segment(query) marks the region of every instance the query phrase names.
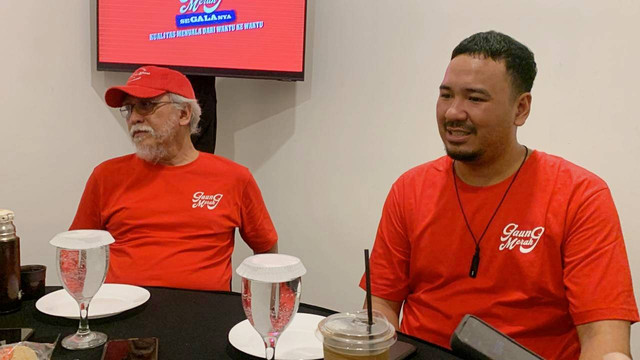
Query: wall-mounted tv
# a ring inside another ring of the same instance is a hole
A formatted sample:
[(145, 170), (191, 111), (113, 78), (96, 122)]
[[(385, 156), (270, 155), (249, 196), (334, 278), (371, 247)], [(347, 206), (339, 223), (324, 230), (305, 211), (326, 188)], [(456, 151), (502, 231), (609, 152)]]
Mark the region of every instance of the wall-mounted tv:
[(97, 70), (131, 71), (142, 65), (157, 65), (173, 67), (187, 74), (291, 80), (304, 80), (305, 31), (306, 19), (306, 0), (97, 0)]

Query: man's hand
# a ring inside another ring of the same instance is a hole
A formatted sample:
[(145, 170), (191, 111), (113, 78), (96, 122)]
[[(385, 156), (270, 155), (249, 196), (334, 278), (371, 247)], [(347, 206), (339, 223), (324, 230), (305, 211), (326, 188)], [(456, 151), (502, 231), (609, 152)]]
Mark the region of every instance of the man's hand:
[[(610, 354), (608, 358), (611, 358), (612, 353), (618, 353), (620, 356), (625, 355), (630, 357), (630, 322), (621, 320), (603, 320), (576, 326), (581, 346), (580, 360), (602, 360), (608, 354)], [(620, 360), (620, 357), (615, 358)]]
[[(397, 302), (380, 298), (372, 295), (372, 309), (381, 312), (394, 327), (397, 330), (399, 330), (399, 316), (402, 304), (402, 302)], [(363, 308), (367, 308), (366, 299)]]

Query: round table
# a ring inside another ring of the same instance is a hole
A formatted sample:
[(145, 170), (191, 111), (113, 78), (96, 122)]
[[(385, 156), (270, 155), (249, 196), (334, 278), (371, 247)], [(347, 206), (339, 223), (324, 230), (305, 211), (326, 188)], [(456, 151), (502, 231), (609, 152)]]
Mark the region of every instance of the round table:
[[(91, 319), (89, 325), (91, 329), (106, 333), (110, 339), (117, 339), (155, 337), (159, 339), (159, 359), (257, 359), (239, 351), (229, 344), (227, 334), (233, 326), (245, 318), (239, 293), (229, 292), (199, 291), (148, 287), (151, 297), (145, 304), (117, 315), (100, 319)], [(36, 331), (30, 340), (40, 342), (53, 342), (60, 333), (62, 337), (77, 331), (78, 321), (46, 315), (35, 309), (35, 300), (22, 302), (20, 311), (0, 316), (0, 328), (32, 328)], [(398, 332), (398, 340), (414, 344), (419, 350), (408, 359), (459, 359), (448, 350)], [(103, 346), (94, 349), (79, 351), (70, 351), (63, 348), (58, 344), (51, 359), (58, 360), (91, 359), (100, 360)], [(302, 303), (299, 308), (299, 313), (309, 313), (325, 316), (335, 313), (334, 311)], [(47, 293), (60, 289), (60, 287), (47, 287)]]

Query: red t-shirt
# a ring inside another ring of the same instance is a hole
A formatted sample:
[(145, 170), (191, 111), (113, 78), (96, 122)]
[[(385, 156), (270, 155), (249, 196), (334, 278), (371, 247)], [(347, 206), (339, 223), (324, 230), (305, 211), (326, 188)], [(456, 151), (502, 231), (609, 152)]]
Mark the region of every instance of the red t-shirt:
[[(460, 210), (453, 183), (452, 160), (447, 156), (411, 169), (395, 182), (385, 203), (371, 258), (372, 294), (388, 300), (403, 302), (401, 331), (448, 348), (451, 334), (466, 313), (478, 316), (528, 348), (549, 359), (578, 359), (580, 346), (575, 326), (598, 320), (615, 319), (639, 321), (622, 233), (617, 213), (607, 185), (595, 175), (558, 157), (534, 151), (523, 167), (480, 244), (480, 261), (477, 278), (469, 278), (469, 272), (475, 246)], [(510, 182), (509, 178), (498, 184), (485, 187), (470, 186), (457, 179), (460, 197), (474, 236), (480, 237)]]
[(248, 169), (227, 159), (201, 152), (196, 160), (183, 166), (167, 166), (148, 163), (132, 154), (106, 161), (95, 168), (88, 181), (75, 218), (70, 229), (101, 229), (109, 231), (116, 240), (110, 247), (110, 262), (106, 282), (208, 290), (230, 290), (231, 256), (233, 250), (235, 229), (238, 228), (243, 239), (256, 252), (266, 252), (277, 243), (277, 235), (257, 185)]

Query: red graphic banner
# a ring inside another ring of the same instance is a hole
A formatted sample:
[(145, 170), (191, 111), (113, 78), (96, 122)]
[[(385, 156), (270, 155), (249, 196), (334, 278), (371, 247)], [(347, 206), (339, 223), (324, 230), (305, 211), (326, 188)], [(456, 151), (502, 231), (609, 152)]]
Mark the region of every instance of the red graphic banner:
[(103, 63), (168, 65), (207, 68), (239, 69), (260, 71), (302, 72), (304, 58), (305, 0), (98, 0), (98, 62)]

